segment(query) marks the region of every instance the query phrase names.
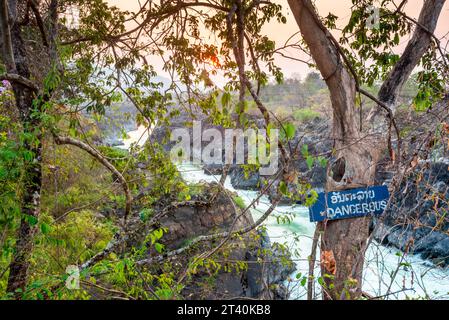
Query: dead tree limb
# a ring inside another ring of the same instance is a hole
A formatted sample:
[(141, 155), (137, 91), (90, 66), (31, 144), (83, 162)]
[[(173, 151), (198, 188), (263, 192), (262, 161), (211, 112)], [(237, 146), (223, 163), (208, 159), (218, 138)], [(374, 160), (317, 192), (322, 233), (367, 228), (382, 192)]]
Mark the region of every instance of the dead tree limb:
[(406, 81), (410, 76), (413, 70), (430, 46), (439, 17), (445, 2), (445, 0), (426, 0), (423, 5), (420, 15), (417, 22), (418, 27), (416, 29), (399, 60), (394, 66), (387, 79), (382, 85), (378, 95), (379, 100), (390, 106), (394, 111), (397, 101), (396, 101), (403, 86)]

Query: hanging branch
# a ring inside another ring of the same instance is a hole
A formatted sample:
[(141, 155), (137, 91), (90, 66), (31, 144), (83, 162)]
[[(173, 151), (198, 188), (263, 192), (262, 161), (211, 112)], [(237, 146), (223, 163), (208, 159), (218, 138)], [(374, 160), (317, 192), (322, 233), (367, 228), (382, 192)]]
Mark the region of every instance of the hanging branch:
[[(241, 57), (244, 53), (244, 41), (245, 37), (243, 21), (244, 10), (237, 11), (238, 5), (234, 4), (229, 13), (227, 19), (227, 29), (228, 35), (239, 70), (239, 75), (241, 86), (240, 90), (245, 92), (245, 87), (249, 91), (260, 112), (262, 113), (267, 129), (271, 122), (270, 113), (261, 100), (246, 75), (244, 69), (244, 61)], [(288, 163), (290, 158), (284, 146), (281, 141), (278, 141), (278, 146), (285, 163)], [(237, 30), (243, 30), (237, 33), (237, 38), (233, 36), (232, 21), (232, 15), (238, 14), (237, 23)], [(288, 170), (287, 166), (284, 170)]]
[(311, 254), (309, 257), (309, 274), (307, 284), (307, 300), (313, 300), (314, 292), (314, 273), (316, 257), (317, 250), (319, 238), (322, 231), (322, 226), (323, 226), (322, 222), (319, 222), (316, 227), (315, 230), (313, 238), (312, 249)]
[(131, 207), (133, 200), (133, 198), (127, 182), (123, 175), (103, 156), (100, 152), (89, 145), (83, 142), (70, 137), (64, 137), (54, 134), (55, 142), (59, 145), (70, 145), (75, 146), (87, 152), (107, 168), (120, 182), (124, 191), (126, 197), (125, 216), (125, 222), (131, 211)]
[[(439, 16), (446, 0), (427, 0), (424, 4), (421, 10), (419, 18), (416, 23), (418, 27), (417, 27), (402, 54), (399, 60), (395, 65), (381, 87), (378, 95), (379, 99), (389, 106), (395, 107), (397, 98), (404, 84), (431, 44), (433, 37), (433, 32), (435, 31)], [(400, 10), (398, 13), (402, 15)]]

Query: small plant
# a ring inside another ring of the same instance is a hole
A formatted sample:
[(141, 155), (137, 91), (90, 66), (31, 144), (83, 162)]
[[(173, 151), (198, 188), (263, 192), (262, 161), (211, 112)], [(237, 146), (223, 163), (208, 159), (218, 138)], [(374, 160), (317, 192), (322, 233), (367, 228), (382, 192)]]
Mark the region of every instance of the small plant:
[(245, 209), (247, 207), (244, 200), (240, 197), (238, 196), (234, 196), (236, 197), (233, 197), (234, 202), (237, 206), (238, 207), (241, 209)]

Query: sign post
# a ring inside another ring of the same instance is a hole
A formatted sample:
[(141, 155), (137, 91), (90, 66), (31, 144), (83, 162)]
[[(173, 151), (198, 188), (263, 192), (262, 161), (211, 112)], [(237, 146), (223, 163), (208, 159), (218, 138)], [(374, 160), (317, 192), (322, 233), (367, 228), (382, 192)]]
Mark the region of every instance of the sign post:
[(350, 218), (354, 218), (372, 215), (381, 215), (386, 208), (390, 196), (387, 186), (372, 186), (364, 188), (354, 189), (324, 193), (320, 193), (316, 202), (313, 206), (309, 208), (310, 218), (310, 222), (318, 222), (326, 220), (336, 220)]

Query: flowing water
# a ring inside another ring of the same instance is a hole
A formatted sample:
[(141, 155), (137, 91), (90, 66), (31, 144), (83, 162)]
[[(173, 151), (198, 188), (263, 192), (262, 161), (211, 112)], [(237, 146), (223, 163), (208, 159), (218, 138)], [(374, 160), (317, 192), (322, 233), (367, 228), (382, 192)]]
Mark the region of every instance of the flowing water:
[[(422, 298), (427, 297), (435, 299), (449, 299), (449, 270), (438, 268), (414, 255), (404, 255), (400, 252), (392, 248), (388, 248), (373, 242), (368, 249), (366, 254), (364, 274), (363, 291), (368, 293), (374, 297), (382, 297), (389, 299)], [(309, 221), (308, 208), (297, 205), (295, 206), (279, 206), (264, 223), (271, 241), (285, 244), (292, 254), (292, 259), (296, 263), (297, 269), (289, 281), (285, 283), (291, 294), (291, 299), (305, 299), (306, 291), (296, 279), (296, 274), (308, 275), (308, 257), (311, 251), (315, 224)], [(206, 175), (201, 168), (189, 164), (179, 165), (179, 170), (186, 181), (190, 183), (209, 182), (216, 182), (220, 181), (220, 176), (214, 176)], [(229, 176), (224, 186), (229, 190), (235, 192), (249, 205), (258, 195), (257, 191), (236, 190), (232, 187)], [(256, 207), (250, 209), (255, 221), (271, 206), (267, 196), (262, 196)], [(141, 128), (129, 134), (130, 138), (125, 141), (125, 147), (139, 140), (138, 144), (142, 145), (147, 137), (141, 137), (145, 130)], [(285, 217), (290, 217), (290, 222), (283, 222)], [(317, 295), (319, 294), (319, 285), (315, 284)], [(315, 269), (315, 275), (319, 275), (319, 269)]]

